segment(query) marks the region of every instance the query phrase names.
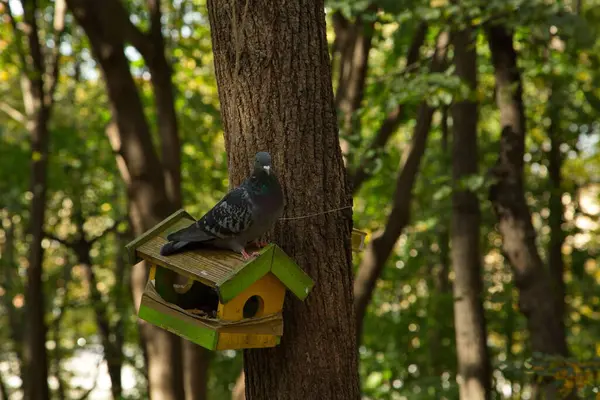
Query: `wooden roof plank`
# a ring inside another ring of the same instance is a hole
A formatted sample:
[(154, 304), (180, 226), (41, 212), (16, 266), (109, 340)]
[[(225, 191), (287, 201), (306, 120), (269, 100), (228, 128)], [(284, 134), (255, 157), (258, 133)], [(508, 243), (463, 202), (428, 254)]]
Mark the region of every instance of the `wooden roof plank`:
[(260, 250), (260, 255), (244, 264), (217, 283), (217, 288), (219, 295), (220, 301), (223, 305), (230, 301), (245, 290), (245, 289), (264, 276), (271, 270), (273, 255), (273, 251), (276, 245), (270, 244)]
[(167, 241), (161, 237), (156, 237), (140, 246), (137, 250), (143, 258), (147, 259), (157, 265), (174, 271), (181, 275), (197, 280), (207, 285), (214, 287), (216, 283), (222, 281), (226, 276), (230, 276), (233, 272), (243, 266), (245, 262), (240, 255), (231, 251), (209, 248), (197, 249), (174, 254), (167, 256), (160, 255), (160, 249)]
[(136, 249), (144, 243), (156, 236), (160, 232), (183, 218), (194, 220), (184, 209), (180, 209), (172, 214), (162, 221), (130, 242), (125, 246), (127, 250), (129, 260), (131, 264), (135, 264), (139, 261), (136, 257)]

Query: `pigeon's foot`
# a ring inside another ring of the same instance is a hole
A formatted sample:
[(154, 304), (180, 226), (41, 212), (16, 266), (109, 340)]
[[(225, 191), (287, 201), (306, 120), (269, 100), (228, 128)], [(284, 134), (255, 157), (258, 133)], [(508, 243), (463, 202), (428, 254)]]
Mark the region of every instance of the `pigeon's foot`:
[(244, 259), (244, 260), (248, 260), (252, 258), (256, 257), (261, 253), (257, 252), (247, 253), (245, 249), (243, 249), (241, 253)]
[(261, 241), (257, 240), (255, 241), (254, 242), (255, 246), (259, 247), (257, 248), (263, 248), (265, 247), (270, 243), (266, 241)]

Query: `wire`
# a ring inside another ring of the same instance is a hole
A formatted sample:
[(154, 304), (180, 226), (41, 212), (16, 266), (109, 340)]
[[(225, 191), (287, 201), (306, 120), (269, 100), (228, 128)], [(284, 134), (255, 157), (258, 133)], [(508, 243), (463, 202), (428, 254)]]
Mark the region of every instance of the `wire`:
[(334, 212), (352, 208), (354, 206), (344, 206), (346, 207), (342, 207), (322, 212), (315, 213), (302, 216), (294, 217), (287, 217), (281, 218), (278, 220), (296, 220), (308, 218), (310, 217), (323, 215)]

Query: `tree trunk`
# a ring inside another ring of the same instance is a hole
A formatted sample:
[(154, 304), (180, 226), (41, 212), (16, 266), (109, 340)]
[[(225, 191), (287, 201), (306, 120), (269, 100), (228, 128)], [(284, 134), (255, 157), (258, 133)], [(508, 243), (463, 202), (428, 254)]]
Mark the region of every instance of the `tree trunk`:
[[(556, 303), (556, 312), (559, 318), (561, 333), (566, 336), (565, 325), (565, 303), (566, 287), (564, 277), (565, 267), (562, 250), (565, 238), (562, 226), (564, 222), (564, 207), (562, 203), (562, 176), (561, 172), (563, 161), (560, 149), (562, 143), (560, 125), (560, 90), (557, 82), (552, 87), (548, 102), (548, 116), (551, 121), (547, 131), (551, 146), (548, 156), (548, 164), (550, 191), (549, 207), (550, 211), (549, 223), (550, 231), (550, 242), (548, 246), (548, 266)], [(560, 340), (566, 341), (566, 337)]]
[(246, 400), (245, 389), (245, 375), (243, 369), (236, 381), (236, 382), (232, 391), (232, 395), (231, 400)]
[[(56, 315), (50, 324), (49, 329), (52, 335), (52, 339), (56, 344), (50, 355), (51, 363), (54, 370), (54, 375), (57, 381), (56, 396), (59, 400), (66, 400), (66, 387), (68, 387), (62, 373), (61, 367), (64, 357), (64, 352), (60, 340), (60, 335), (63, 326), (62, 324), (66, 310), (69, 304), (69, 297), (70, 293), (69, 288), (69, 283), (72, 278), (72, 264), (69, 260), (63, 268), (63, 277), (60, 286), (64, 291), (60, 305), (58, 308), (58, 315)], [(52, 303), (56, 304), (56, 300), (54, 298)]]
[[(17, 370), (16, 375), (22, 379), (24, 378), (23, 337), (24, 331), (22, 317), (22, 312), (13, 305), (12, 300), (17, 291), (16, 284), (19, 280), (17, 275), (15, 253), (15, 246), (17, 242), (15, 225), (12, 221), (12, 214), (8, 213), (8, 226), (4, 225), (5, 240), (0, 249), (2, 256), (0, 259), (0, 269), (3, 271), (1, 285), (7, 291), (1, 296), (2, 304), (6, 311), (8, 320), (8, 326), (13, 347), (17, 360)], [(25, 385), (22, 385), (23, 390)]]
[(2, 373), (0, 371), (0, 400), (10, 400), (7, 388), (4, 382), (4, 378)]
[(150, 71), (158, 123), (158, 130), (161, 140), (161, 152), (165, 181), (165, 188), (167, 196), (175, 208), (180, 208), (182, 204), (181, 189), (181, 149), (178, 131), (178, 125), (175, 108), (174, 91), (172, 80), (172, 68), (165, 54), (165, 43), (162, 31), (160, 0), (147, 0), (150, 13), (151, 24), (149, 37), (153, 51), (147, 51), (142, 54)]
[[(560, 317), (555, 307), (556, 303), (549, 277), (536, 246), (536, 233), (532, 225), (530, 212), (525, 199), (523, 176), (523, 159), (525, 147), (525, 117), (520, 73), (517, 66), (517, 56), (514, 48), (512, 35), (503, 26), (493, 26), (488, 31), (489, 45), (495, 70), (496, 88), (496, 101), (500, 111), (500, 119), (502, 130), (498, 161), (492, 172), (498, 182), (490, 188), (490, 196), (498, 221), (498, 228), (503, 238), (503, 250), (507, 257), (513, 271), (516, 286), (519, 291), (519, 306), (527, 321), (532, 350), (541, 353), (567, 355), (567, 346), (561, 326)], [(544, 389), (548, 398), (556, 398), (557, 388), (550, 384), (546, 384)]]
[[(114, 121), (106, 130), (117, 157), (118, 165), (122, 176), (126, 183), (129, 202), (129, 213), (134, 235), (138, 236), (155, 225), (176, 209), (168, 198), (165, 186), (164, 171), (152, 143), (150, 132), (138, 91), (130, 71), (128, 61), (124, 54), (123, 21), (112, 16), (109, 11), (123, 11), (113, 2), (104, 4), (83, 0), (68, 0), (67, 4), (89, 39), (93, 53), (101, 67), (105, 80)], [(152, 399), (179, 400), (184, 398), (183, 373), (181, 347), (181, 340), (176, 336), (150, 324), (139, 321), (142, 342), (146, 349), (149, 384), (149, 394)], [(146, 283), (147, 271), (145, 263), (138, 263), (132, 270), (132, 290), (137, 310)]]
[(101, 299), (101, 294), (97, 287), (97, 281), (90, 254), (92, 247), (90, 243), (81, 241), (77, 247), (76, 245), (73, 249), (77, 255), (78, 263), (83, 266), (90, 293), (90, 298), (95, 315), (97, 328), (101, 338), (104, 351), (104, 357), (107, 364), (107, 368), (111, 382), (111, 391), (114, 400), (118, 400), (121, 398), (122, 386), (121, 381), (122, 349), (115, 346), (115, 341), (111, 339), (111, 334), (112, 328), (109, 320), (105, 302)]
[[(453, 184), (451, 234), (451, 256), (455, 277), (453, 285), (454, 303), (454, 314), (460, 395), (461, 400), (489, 399), (491, 394), (491, 367), (486, 343), (487, 337), (486, 325), (482, 301), (483, 301), (481, 268), (480, 241), (480, 209), (476, 194), (467, 188), (462, 188), (464, 180), (478, 173), (477, 123), (478, 119), (478, 109), (476, 101), (464, 100), (455, 103), (452, 108), (453, 126), (452, 157)], [(470, 29), (453, 34), (455, 73), (472, 91), (476, 91), (477, 81), (476, 49), (473, 43)]]
[(207, 400), (207, 391), (209, 367), (212, 354), (210, 351), (196, 344), (183, 339), (182, 344), (183, 358), (184, 378), (185, 400)]
[[(430, 281), (433, 289), (429, 298), (428, 321), (428, 343), (430, 363), (429, 376), (441, 375), (444, 371), (444, 367), (443, 360), (444, 356), (442, 340), (443, 342), (444, 322), (449, 321), (453, 305), (450, 305), (448, 299), (452, 299), (452, 286), (449, 279), (450, 264), (449, 229), (450, 221), (443, 215), (438, 224), (438, 229), (437, 242), (439, 246), (438, 260), (434, 268), (430, 272)], [(448, 127), (449, 107), (443, 106), (441, 113), (442, 155), (441, 166), (443, 171), (450, 170), (450, 162), (448, 146), (449, 131)]]
[[(174, 208), (181, 208), (183, 204), (181, 192), (181, 151), (174, 97), (174, 89), (172, 81), (172, 68), (165, 54), (165, 42), (163, 37), (161, 20), (162, 14), (159, 0), (147, 0), (151, 22), (150, 33), (151, 47), (152, 51), (146, 51), (142, 53), (150, 71), (158, 119), (158, 129), (160, 137), (161, 158), (164, 170), (165, 188), (167, 196)], [(185, 400), (205, 400), (207, 396), (207, 390), (208, 370), (211, 353), (200, 346), (187, 340), (182, 340)]]
[[(420, 106), (411, 144), (407, 148), (404, 153), (396, 184), (392, 210), (382, 234), (374, 237), (366, 251), (355, 278), (354, 287), (354, 305), (356, 310), (357, 324), (357, 338), (360, 338), (362, 330), (362, 323), (368, 305), (371, 299), (373, 291), (385, 264), (405, 226), (409, 223), (413, 187), (417, 177), (421, 159), (424, 153), (434, 111), (424, 100)], [(445, 65), (446, 55), (446, 50), (449, 39), (447, 32), (443, 32), (438, 36), (436, 53), (433, 58), (431, 70), (435, 72), (441, 71)]]
[[(23, 0), (25, 30), (30, 58), (22, 54), (24, 74), (23, 85), (23, 97), (27, 118), (26, 127), (31, 137), (31, 150), (30, 191), (32, 195), (30, 210), (28, 233), (31, 238), (29, 242), (29, 264), (27, 270), (27, 282), (25, 292), (25, 322), (26, 320), (24, 355), (24, 378), (25, 396), (28, 400), (49, 399), (48, 376), (48, 362), (45, 344), (47, 329), (45, 321), (45, 306), (42, 277), (44, 252), (42, 245), (46, 203), (49, 135), (48, 125), (50, 118), (53, 99), (54, 81), (51, 90), (46, 91), (44, 85), (44, 77), (47, 71), (38, 31), (36, 16), (38, 5), (36, 0)], [(20, 33), (15, 31), (16, 38), (20, 41)]]
[(354, 22), (348, 21), (340, 12), (336, 12), (332, 17), (337, 43), (336, 49), (339, 53), (339, 68), (338, 85), (335, 97), (335, 104), (341, 124), (340, 129), (341, 143), (343, 154), (347, 160), (350, 155), (350, 144), (347, 140), (352, 136), (360, 133), (360, 119), (357, 114), (364, 97), (364, 91), (368, 68), (369, 57), (374, 31), (374, 19), (369, 22), (364, 21), (362, 15), (357, 16)]
[[(150, 71), (158, 120), (158, 131), (160, 136), (161, 160), (163, 165), (166, 195), (175, 208), (182, 208), (181, 181), (181, 151), (174, 97), (174, 89), (172, 81), (172, 69), (165, 53), (165, 42), (162, 32), (162, 25), (161, 20), (162, 14), (159, 0), (147, 0), (151, 22), (149, 36), (152, 46), (139, 46)], [(184, 386), (186, 400), (206, 400), (207, 392), (208, 369), (211, 353), (197, 344), (182, 339)]]
[[(325, 31), (324, 5), (322, 1), (290, 0), (275, 2), (260, 0), (247, 7), (247, 0), (229, 2), (210, 0), (208, 4), (216, 71), (232, 185), (237, 185), (248, 175), (255, 152), (265, 150), (272, 152), (275, 167), (283, 187), (286, 205), (284, 216), (295, 217), (351, 205), (352, 201), (341, 154), (332, 91), (330, 62)], [(270, 349), (248, 350), (244, 352), (247, 397), (251, 399), (360, 399), (352, 298), (351, 239), (352, 219), (350, 209), (309, 218), (278, 222), (273, 238), (317, 283), (304, 304), (291, 296), (287, 296), (284, 313), (285, 333), (279, 346)]]
[(26, 376), (26, 399), (48, 399), (49, 395), (47, 382), (48, 374), (48, 363), (45, 345), (47, 328), (45, 321), (45, 307), (42, 278), (42, 267), (44, 252), (41, 244), (43, 237), (43, 225), (45, 218), (46, 186), (46, 175), (49, 133), (47, 127), (48, 116), (46, 110), (40, 109), (34, 119), (30, 121), (32, 138), (31, 142), (32, 158), (30, 181), (30, 190), (33, 195), (30, 207), (30, 220), (28, 232), (32, 235), (29, 244), (29, 265), (27, 269), (26, 306), (26, 345), (24, 351), (24, 356)]

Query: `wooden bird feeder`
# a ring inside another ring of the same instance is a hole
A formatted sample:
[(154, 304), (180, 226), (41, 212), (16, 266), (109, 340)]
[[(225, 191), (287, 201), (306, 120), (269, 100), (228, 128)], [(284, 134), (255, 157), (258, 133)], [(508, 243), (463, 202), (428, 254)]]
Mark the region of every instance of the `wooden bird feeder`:
[[(150, 264), (150, 272), (137, 317), (211, 350), (273, 347), (279, 344), (283, 331), (282, 311), (286, 288), (302, 301), (306, 298), (314, 285), (313, 281), (278, 245), (270, 244), (259, 251), (260, 255), (246, 262), (240, 254), (230, 251), (206, 248), (190, 250), (163, 257), (160, 252), (168, 234), (188, 226), (195, 221), (186, 211), (179, 210), (127, 245), (129, 259), (132, 264), (145, 260)], [(364, 234), (353, 233), (353, 250), (360, 251), (364, 243)]]

